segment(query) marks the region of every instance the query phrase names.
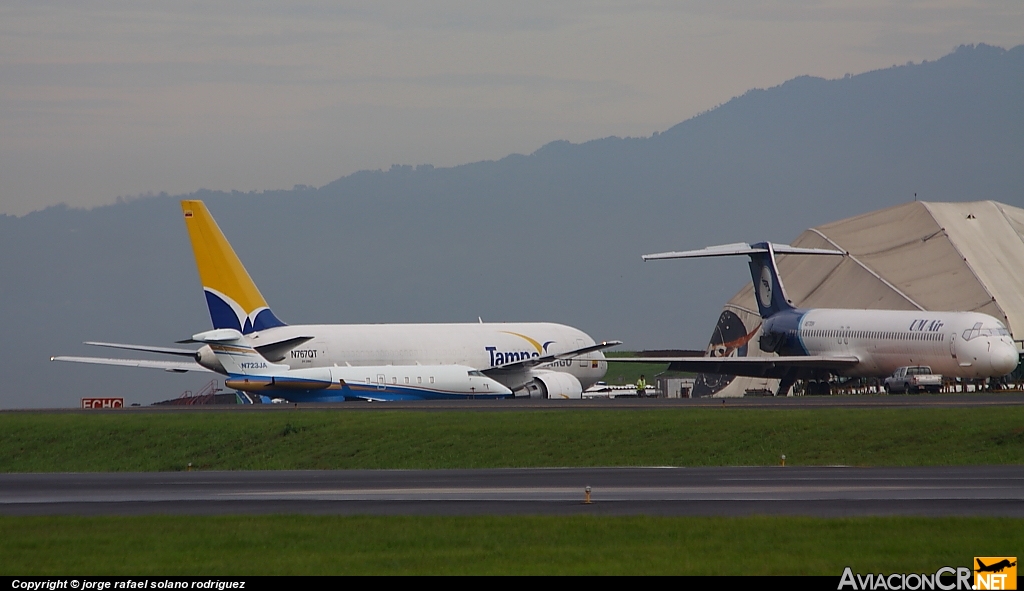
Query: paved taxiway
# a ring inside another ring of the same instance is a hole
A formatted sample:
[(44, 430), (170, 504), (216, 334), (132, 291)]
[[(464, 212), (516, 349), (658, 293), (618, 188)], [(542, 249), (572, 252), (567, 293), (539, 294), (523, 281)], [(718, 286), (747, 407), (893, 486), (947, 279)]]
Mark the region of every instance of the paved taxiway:
[[(579, 514), (730, 515), (775, 514), (823, 516), (898, 515), (982, 515), (1024, 517), (1024, 466), (986, 466), (978, 467), (870, 468), (826, 467), (615, 468), (577, 468), (463, 470), (306, 471), (29, 474), (0, 474), (0, 514), (14, 515), (201, 514), (264, 514), (268, 513), (469, 515), (474, 514)], [(592, 486), (592, 505), (583, 504), (585, 486)]]

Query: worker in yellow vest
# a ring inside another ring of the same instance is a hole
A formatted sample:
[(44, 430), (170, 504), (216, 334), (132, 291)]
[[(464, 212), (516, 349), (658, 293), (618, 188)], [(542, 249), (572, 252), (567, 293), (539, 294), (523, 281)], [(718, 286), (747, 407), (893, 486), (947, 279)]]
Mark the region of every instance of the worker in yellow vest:
[(645, 377), (642, 373), (636, 383), (637, 395), (639, 397), (645, 397), (647, 384), (646, 383)]

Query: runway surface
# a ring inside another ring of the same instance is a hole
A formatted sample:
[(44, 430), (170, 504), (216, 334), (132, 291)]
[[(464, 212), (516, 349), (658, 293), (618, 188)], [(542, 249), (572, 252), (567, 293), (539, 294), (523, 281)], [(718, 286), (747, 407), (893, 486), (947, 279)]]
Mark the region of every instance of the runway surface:
[[(976, 467), (870, 468), (826, 467), (615, 468), (574, 468), (463, 470), (303, 471), (136, 473), (0, 474), (0, 515), (265, 514), (274, 513), (345, 514), (488, 515), (522, 514), (673, 515), (803, 515), (828, 517), (878, 515), (915, 515), (934, 516), (977, 515), (1024, 517), (1024, 466), (986, 466)], [(591, 486), (591, 504), (583, 504), (585, 486)]]

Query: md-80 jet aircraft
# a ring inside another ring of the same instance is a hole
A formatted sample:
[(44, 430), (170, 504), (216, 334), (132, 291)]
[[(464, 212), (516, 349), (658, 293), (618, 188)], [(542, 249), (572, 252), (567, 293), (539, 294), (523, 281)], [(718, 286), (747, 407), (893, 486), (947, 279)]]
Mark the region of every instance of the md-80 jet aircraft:
[(190, 360), (176, 361), (59, 356), (52, 360), (163, 369), (169, 371), (212, 371), (226, 376), (226, 386), (264, 396), (298, 402), (349, 400), (386, 400), (530, 396), (535, 398), (580, 399), (583, 390), (602, 378), (608, 366), (600, 350), (620, 344), (619, 340), (598, 343), (577, 328), (551, 323), (383, 324), (343, 325), (289, 325), (281, 321), (269, 307), (202, 201), (186, 200), (181, 205), (214, 329), (181, 342), (203, 344), (198, 350), (179, 348), (96, 342), (86, 344), (186, 357)]
[(758, 343), (761, 350), (778, 356), (751, 356), (648, 358), (623, 358), (630, 362), (670, 362), (673, 370), (780, 379), (777, 395), (786, 395), (797, 379), (827, 380), (832, 375), (856, 377), (880, 377), (889, 375), (902, 366), (929, 365), (934, 372), (950, 377), (975, 378), (1001, 377), (1013, 371), (1019, 363), (1019, 354), (1007, 328), (994, 317), (980, 313), (818, 308), (798, 309), (790, 303), (777, 270), (775, 254), (844, 255), (841, 251), (803, 248), (764, 242), (753, 244), (741, 243), (709, 247), (699, 250), (643, 255), (643, 261), (667, 259), (748, 255), (755, 296), (762, 322)]

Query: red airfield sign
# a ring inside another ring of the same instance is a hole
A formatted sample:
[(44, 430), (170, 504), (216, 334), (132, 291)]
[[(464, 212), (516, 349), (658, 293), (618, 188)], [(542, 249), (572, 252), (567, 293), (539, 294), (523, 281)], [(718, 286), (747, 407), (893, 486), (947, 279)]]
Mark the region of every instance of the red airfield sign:
[(83, 409), (99, 409), (122, 408), (124, 407), (124, 398), (82, 398), (81, 401)]

